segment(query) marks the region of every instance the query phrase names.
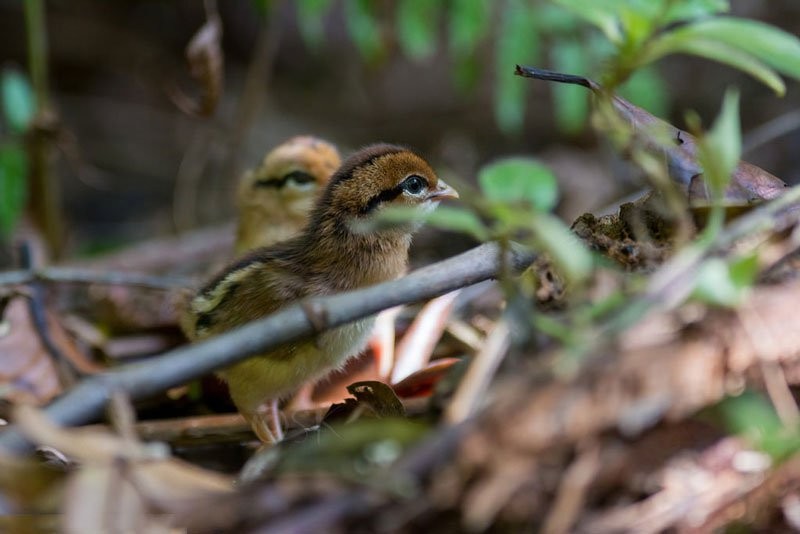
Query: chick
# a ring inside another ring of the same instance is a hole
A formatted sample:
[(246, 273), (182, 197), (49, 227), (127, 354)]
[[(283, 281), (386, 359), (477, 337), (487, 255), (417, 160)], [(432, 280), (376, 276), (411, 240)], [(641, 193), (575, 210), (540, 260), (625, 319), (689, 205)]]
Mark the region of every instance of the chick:
[[(260, 166), (243, 174), (238, 187), (237, 198), (238, 219), (235, 250), (237, 256), (256, 248), (269, 246), (297, 235), (305, 226), (317, 196), (342, 162), (337, 147), (327, 141), (311, 136), (296, 136), (275, 147), (265, 156)], [(295, 407), (306, 408), (313, 406), (312, 397), (314, 384), (308, 383), (300, 389), (291, 404)]]
[[(190, 339), (202, 339), (267, 315), (307, 297), (342, 292), (396, 278), (405, 272), (412, 233), (417, 229), (412, 225), (369, 231), (354, 228), (352, 223), (365, 220), (389, 205), (416, 207), (425, 211), (433, 210), (443, 198), (457, 198), (457, 193), (441, 180), (421, 157), (400, 146), (378, 144), (363, 149), (349, 157), (335, 173), (314, 206), (307, 226), (295, 237), (272, 246), (257, 249), (224, 269), (197, 293), (183, 317), (182, 325)], [(368, 318), (320, 334), (315, 338), (288, 344), (225, 369), (220, 374), (228, 383), (233, 401), (263, 442), (275, 442), (279, 437), (280, 428), (276, 419), (276, 400), (289, 394), (306, 382), (320, 378), (363, 349), (374, 319)]]
[(259, 167), (245, 173), (240, 181), (237, 197), (237, 204), (239, 216), (235, 249), (237, 255), (258, 247), (270, 245), (296, 236), (306, 224), (316, 196), (342, 162), (339, 153), (332, 143), (310, 136), (298, 136), (290, 139), (268, 153)]

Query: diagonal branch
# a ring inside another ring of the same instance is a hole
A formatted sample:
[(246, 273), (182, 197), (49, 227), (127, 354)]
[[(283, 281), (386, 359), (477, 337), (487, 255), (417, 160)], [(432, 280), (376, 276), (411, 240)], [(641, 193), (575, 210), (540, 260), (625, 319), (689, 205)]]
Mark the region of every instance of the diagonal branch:
[[(418, 270), (401, 279), (346, 293), (312, 299), (203, 342), (173, 350), (143, 363), (124, 366), (115, 371), (93, 376), (85, 380), (68, 393), (49, 405), (45, 411), (55, 423), (66, 425), (84, 424), (99, 417), (113, 391), (123, 390), (133, 399), (147, 397), (260, 353), (281, 344), (315, 333), (318, 326), (311, 323), (304, 310), (309, 307), (320, 311), (317, 316), (323, 320), (325, 328), (332, 328), (371, 315), (388, 308), (432, 298), (497, 276), (501, 266), (498, 247), (493, 244), (486, 244), (449, 259)], [(30, 448), (29, 444), (13, 425), (0, 433), (0, 448), (20, 452)], [(521, 270), (533, 260), (533, 254), (512, 250), (506, 264)]]

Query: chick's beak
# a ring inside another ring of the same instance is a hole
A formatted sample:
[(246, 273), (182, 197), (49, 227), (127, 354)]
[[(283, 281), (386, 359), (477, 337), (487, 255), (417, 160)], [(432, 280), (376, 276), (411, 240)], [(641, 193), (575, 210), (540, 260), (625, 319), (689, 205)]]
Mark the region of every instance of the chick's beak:
[(451, 199), (455, 199), (459, 198), (458, 192), (443, 181), (439, 179), (436, 189), (430, 192), (426, 198), (428, 200), (434, 200)]

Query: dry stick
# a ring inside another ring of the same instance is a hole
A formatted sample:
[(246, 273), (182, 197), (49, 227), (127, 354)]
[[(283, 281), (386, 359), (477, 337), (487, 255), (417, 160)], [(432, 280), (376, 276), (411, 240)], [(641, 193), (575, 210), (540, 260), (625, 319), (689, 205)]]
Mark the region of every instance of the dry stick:
[(269, 23), (261, 26), (254, 49), (254, 54), (248, 66), (243, 91), (238, 103), (232, 128), (229, 134), (228, 152), (224, 163), (222, 176), (226, 177), (237, 176), (240, 171), (239, 166), (242, 149), (252, 128), (256, 121), (262, 108), (268, 90), (273, 68), (283, 33), (283, 18), (279, 12), (284, 6), (284, 1), (272, 2)]
[(570, 531), (578, 518), (587, 498), (587, 494), (601, 467), (601, 447), (597, 442), (587, 444), (586, 450), (582, 451), (566, 470), (560, 482), (554, 501), (546, 518), (542, 530), (543, 534), (556, 534)]
[[(29, 286), (28, 308), (31, 320), (40, 342), (47, 352), (52, 360), (58, 376), (59, 382), (62, 388), (67, 389), (73, 387), (77, 378), (77, 371), (72, 363), (63, 353), (59, 347), (54, 341), (50, 331), (45, 303), (45, 289), (39, 280), (32, 282)], [(26, 242), (20, 245), (19, 252), (22, 267), (26, 269), (33, 269), (35, 266), (30, 244)]]
[(115, 271), (101, 271), (90, 269), (63, 267), (50, 267), (36, 270), (20, 270), (0, 272), (0, 286), (25, 284), (36, 282), (69, 283), (134, 286), (151, 289), (167, 290), (193, 287), (194, 281), (189, 278), (151, 275), (147, 274)]
[(510, 329), (508, 323), (505, 319), (500, 319), (488, 336), (483, 347), (473, 359), (467, 371), (445, 413), (445, 420), (450, 424), (455, 424), (464, 421), (473, 415), (480, 407), (480, 402), (484, 397), (497, 370), (510, 345)]
[[(83, 381), (74, 389), (48, 406), (44, 412), (56, 423), (69, 426), (87, 423), (101, 414), (112, 391), (125, 390), (134, 400), (153, 395), (277, 346), (315, 333), (316, 329), (303, 310), (309, 307), (299, 303), (270, 316), (195, 345), (179, 348), (143, 363), (124, 366), (115, 371), (93, 376)], [(500, 267), (498, 247), (493, 244), (486, 244), (449, 259), (416, 271), (401, 279), (346, 293), (311, 299), (305, 302), (321, 312), (319, 316), (327, 328), (339, 326), (393, 306), (425, 300), (496, 276)], [(0, 447), (20, 453), (31, 446), (13, 425), (0, 434)], [(525, 268), (533, 259), (533, 254), (511, 250), (507, 263), (518, 269)]]

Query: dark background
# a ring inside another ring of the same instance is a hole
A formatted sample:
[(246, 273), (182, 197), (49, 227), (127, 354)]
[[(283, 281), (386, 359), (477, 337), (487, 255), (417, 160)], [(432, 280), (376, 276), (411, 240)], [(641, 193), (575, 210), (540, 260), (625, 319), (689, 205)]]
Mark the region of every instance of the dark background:
[[(205, 20), (202, 1), (47, 1), (51, 94), (63, 126), (56, 168), (62, 187), (71, 254), (80, 254), (231, 219), (234, 185), (241, 170), (256, 163), (266, 150), (292, 135), (310, 133), (335, 141), (344, 152), (377, 140), (411, 145), (427, 157), (441, 173), (473, 182), (478, 167), (502, 155), (523, 154), (539, 157), (552, 165), (562, 186), (561, 215), (570, 219), (584, 210), (595, 209), (636, 188), (628, 171), (589, 130), (569, 136), (556, 131), (549, 86), (520, 78), (519, 83), (529, 84), (525, 128), (517, 135), (504, 134), (496, 126), (491, 105), (494, 77), (493, 52), (479, 50), (483, 76), (471, 92), (458, 91), (453, 82), (452, 61), (444, 46), (424, 62), (407, 59), (389, 38), (388, 53), (379, 63), (365, 64), (347, 34), (341, 5), (336, 5), (324, 20), (325, 40), (321, 49), (312, 52), (300, 37), (293, 2), (278, 2), (266, 22), (249, 0), (224, 0), (218, 3), (224, 26), (225, 94), (213, 118), (192, 118), (179, 110), (169, 96), (170, 86), (196, 93), (184, 55), (185, 45)], [(681, 127), (684, 109), (697, 109), (707, 125), (717, 113), (725, 87), (735, 83), (742, 91), (742, 124), (744, 133), (798, 108), (798, 83), (787, 79), (788, 93), (782, 99), (745, 75), (709, 61), (681, 56), (658, 63), (670, 98), (670, 120)], [(790, 183), (800, 182), (800, 129), (744, 156)], [(1, 0), (0, 5), (0, 62), (26, 67), (26, 53), (22, 1)], [(733, 14), (764, 20), (795, 34), (800, 30), (800, 4), (795, 0), (751, 1), (733, 1)], [(254, 56), (259, 29), (264, 23), (271, 28), (275, 54), (264, 65), (267, 75), (259, 78), (262, 103), (238, 108), (249, 63)], [(236, 116), (252, 119), (252, 129)], [(516, 59), (509, 58), (509, 77)]]

